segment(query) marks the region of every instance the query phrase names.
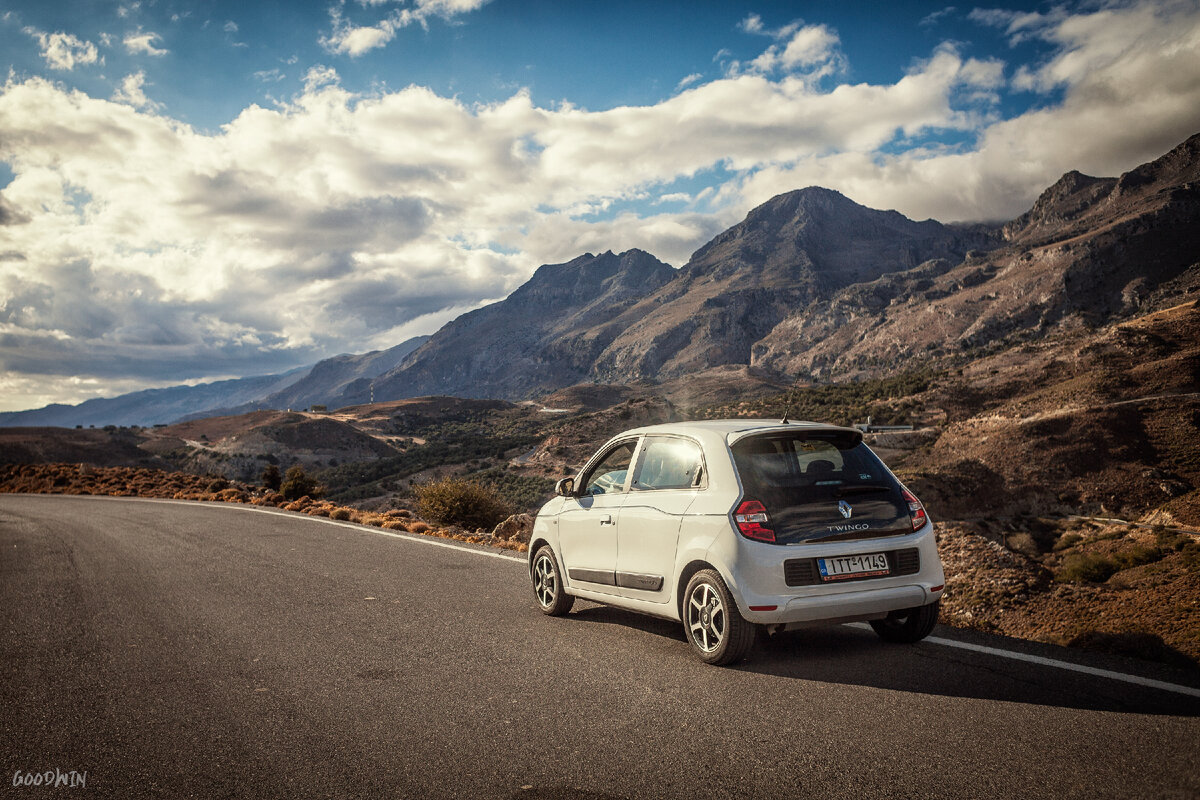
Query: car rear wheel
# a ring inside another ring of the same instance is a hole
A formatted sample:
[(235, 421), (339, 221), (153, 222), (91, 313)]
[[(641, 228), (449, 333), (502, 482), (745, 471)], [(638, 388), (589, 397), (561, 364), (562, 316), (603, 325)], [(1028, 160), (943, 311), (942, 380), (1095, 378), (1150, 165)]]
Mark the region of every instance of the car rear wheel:
[(548, 545), (544, 545), (535, 554), (531, 576), (536, 598), (542, 612), (551, 616), (561, 616), (567, 614), (572, 608), (575, 598), (566, 592), (554, 553)]
[(691, 578), (685, 591), (682, 616), (686, 635), (700, 659), (708, 664), (723, 665), (735, 663), (745, 657), (753, 643), (756, 635), (755, 627), (741, 616), (733, 599), (720, 575), (714, 569), (700, 570)]
[(936, 601), (927, 605), (904, 610), (891, 612), (884, 620), (871, 620), (870, 625), (881, 638), (889, 642), (910, 643), (919, 641), (931, 633), (937, 621), (940, 601)]

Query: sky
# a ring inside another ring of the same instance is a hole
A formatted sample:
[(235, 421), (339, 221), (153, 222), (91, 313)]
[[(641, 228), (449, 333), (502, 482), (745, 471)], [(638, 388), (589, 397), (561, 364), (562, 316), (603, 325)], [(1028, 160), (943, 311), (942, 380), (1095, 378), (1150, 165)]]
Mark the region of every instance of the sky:
[(1166, 0), (950, 6), (912, 2), (525, 2), (518, 0), (340, 0), (277, 2), (202, 0), (0, 0), (0, 59), (9, 62), (0, 95), (0, 410), (25, 409), (154, 387), (275, 373), (340, 353), (386, 348), (508, 294), (542, 265), (585, 254), (641, 248), (678, 268), (701, 245), (776, 194), (812, 185), (834, 188), (863, 205), (941, 221), (1000, 221), (1019, 215), (1064, 172), (1117, 176), (1200, 132), (1200, 2)]

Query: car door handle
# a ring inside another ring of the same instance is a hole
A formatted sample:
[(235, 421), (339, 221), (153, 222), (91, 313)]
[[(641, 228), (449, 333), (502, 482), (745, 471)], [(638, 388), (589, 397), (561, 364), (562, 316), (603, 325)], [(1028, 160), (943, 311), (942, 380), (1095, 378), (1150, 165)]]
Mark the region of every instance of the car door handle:
[(599, 518), (599, 524), (604, 525), (612, 525), (612, 520), (611, 515), (605, 514)]

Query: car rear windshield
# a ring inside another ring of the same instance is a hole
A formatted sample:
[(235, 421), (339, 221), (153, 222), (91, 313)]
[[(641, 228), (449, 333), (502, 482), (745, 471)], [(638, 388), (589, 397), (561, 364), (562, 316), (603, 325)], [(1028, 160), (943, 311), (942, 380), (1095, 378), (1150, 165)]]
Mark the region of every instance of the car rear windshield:
[(900, 535), (912, 530), (901, 487), (870, 449), (853, 432), (829, 431), (798, 431), (751, 436), (738, 441), (731, 448), (744, 491), (743, 499), (756, 499), (765, 505), (778, 543)]

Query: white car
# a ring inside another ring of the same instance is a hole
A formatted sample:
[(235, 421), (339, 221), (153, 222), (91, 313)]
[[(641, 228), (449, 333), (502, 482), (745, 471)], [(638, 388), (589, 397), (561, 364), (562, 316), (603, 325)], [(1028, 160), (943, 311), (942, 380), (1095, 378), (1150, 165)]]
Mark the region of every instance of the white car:
[(932, 525), (922, 505), (863, 442), (859, 430), (814, 423), (752, 420), (718, 420), (648, 426), (621, 433), (603, 446), (576, 477), (559, 480), (555, 495), (538, 513), (530, 541), (530, 574), (538, 604), (549, 616), (568, 614), (576, 597), (682, 622), (689, 642), (702, 660), (715, 664), (735, 663), (747, 654), (761, 625), (768, 633), (816, 624), (867, 620), (886, 641), (914, 642), (928, 635), (935, 624), (945, 580)]

